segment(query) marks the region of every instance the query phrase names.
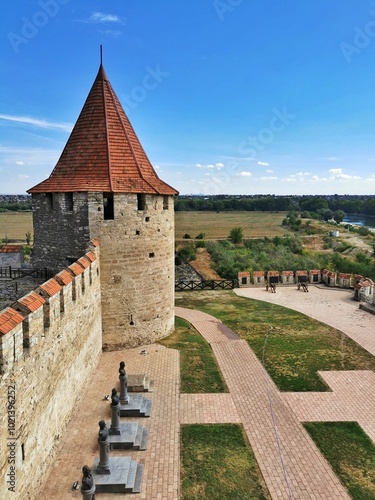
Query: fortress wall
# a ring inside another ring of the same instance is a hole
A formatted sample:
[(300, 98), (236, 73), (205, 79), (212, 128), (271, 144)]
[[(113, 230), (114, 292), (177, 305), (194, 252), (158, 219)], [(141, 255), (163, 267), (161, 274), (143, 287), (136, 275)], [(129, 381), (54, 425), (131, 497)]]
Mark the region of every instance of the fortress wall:
[(103, 220), (103, 215), (100, 209), (102, 201), (100, 193), (89, 193), (89, 213), (91, 237), (100, 238), (101, 256), (102, 306), (103, 322), (103, 349), (113, 350), (147, 344), (168, 335), (174, 329), (174, 209), (172, 196), (165, 197), (160, 195), (143, 195), (143, 204), (141, 208), (138, 194), (114, 194), (114, 216), (112, 220)]
[(41, 269), (47, 268), (56, 271), (64, 268), (70, 263), (82, 256), (86, 250), (86, 242), (91, 239), (88, 230), (87, 193), (75, 192), (73, 193), (41, 193), (32, 195), (33, 213), (33, 225), (34, 241), (32, 257), (33, 267)]
[[(73, 408), (81, 399), (92, 370), (96, 365), (102, 348), (101, 301), (99, 266), (99, 247), (90, 251), (90, 258), (83, 258), (87, 266), (77, 275), (68, 268), (17, 302), (12, 307), (0, 312), (0, 331), (9, 330), (4, 334), (0, 333), (0, 361), (2, 368), (0, 387), (0, 499), (37, 499), (39, 489), (52, 462), (60, 439), (70, 420)], [(13, 484), (6, 481), (11, 479), (15, 479), (14, 492), (8, 490)], [(77, 291), (75, 298), (73, 293), (74, 287)]]

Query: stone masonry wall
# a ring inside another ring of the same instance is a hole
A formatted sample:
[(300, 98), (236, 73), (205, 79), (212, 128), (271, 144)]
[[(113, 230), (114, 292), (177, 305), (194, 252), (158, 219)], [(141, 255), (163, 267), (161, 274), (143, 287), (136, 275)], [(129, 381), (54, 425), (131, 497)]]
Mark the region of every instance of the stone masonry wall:
[(87, 241), (90, 241), (87, 206), (87, 193), (41, 193), (32, 195), (34, 240), (32, 259), (33, 267), (42, 269), (46, 267), (56, 272), (62, 269), (85, 253)]
[[(96, 365), (102, 348), (101, 327), (101, 300), (99, 262), (99, 248), (92, 251), (85, 267), (78, 275), (68, 270), (58, 274), (63, 277), (50, 280), (23, 299), (14, 304), (11, 311), (24, 317), (6, 334), (0, 334), (0, 361), (2, 369), (0, 384), (0, 498), (5, 500), (12, 499), (33, 500), (38, 498), (38, 491), (53, 460), (60, 438), (67, 426), (74, 407), (81, 399), (92, 370)], [(6, 481), (13, 478), (15, 482), (14, 492), (7, 489), (13, 484)]]
[(112, 350), (150, 343), (169, 334), (174, 329), (174, 209), (173, 196), (143, 195), (144, 206), (140, 209), (137, 194), (114, 194), (114, 220), (104, 220), (102, 210), (102, 193), (89, 193), (89, 205), (90, 237), (99, 239), (101, 252), (102, 309), (103, 321), (103, 349)]

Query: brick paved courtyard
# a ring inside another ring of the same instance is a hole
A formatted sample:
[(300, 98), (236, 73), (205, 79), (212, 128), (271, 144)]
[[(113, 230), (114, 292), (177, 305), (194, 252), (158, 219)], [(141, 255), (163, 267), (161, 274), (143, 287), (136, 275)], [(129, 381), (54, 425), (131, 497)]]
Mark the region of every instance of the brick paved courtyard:
[[(145, 465), (141, 494), (130, 495), (133, 499), (172, 500), (179, 499), (179, 478), (180, 468), (179, 433), (181, 424), (202, 423), (241, 423), (248, 437), (271, 495), (275, 499), (334, 499), (350, 498), (300, 422), (305, 421), (357, 421), (374, 442), (375, 436), (375, 401), (374, 388), (375, 376), (373, 372), (320, 372), (323, 378), (333, 391), (324, 393), (280, 393), (248, 345), (226, 326), (207, 314), (176, 307), (176, 314), (193, 324), (211, 345), (230, 392), (225, 394), (179, 394), (179, 356), (177, 351), (156, 344), (146, 347), (147, 355), (140, 354), (145, 347), (119, 352), (103, 353), (83, 398), (76, 410), (68, 430), (58, 443), (59, 449), (54, 465), (39, 498), (43, 500), (82, 498), (81, 493), (70, 490), (73, 482), (81, 479), (81, 467), (85, 464), (91, 465), (98, 453), (97, 444), (98, 420), (110, 420), (110, 403), (102, 398), (118, 385), (118, 363), (124, 359), (128, 374), (145, 373), (155, 382), (154, 392), (144, 395), (153, 401), (151, 417), (141, 419), (133, 419), (150, 429), (147, 451), (112, 451), (111, 455), (127, 455)], [(300, 294), (292, 307), (300, 311), (305, 306), (308, 314), (342, 330), (372, 352), (375, 344), (368, 328), (375, 323), (374, 316), (358, 310), (358, 303), (351, 302), (348, 293), (332, 291), (329, 297), (334, 299), (327, 302), (327, 295), (312, 287), (311, 294)], [(276, 294), (262, 294), (260, 289), (238, 289), (239, 294), (290, 306), (295, 288), (279, 289)], [(97, 499), (122, 498), (123, 494), (98, 494)], [(317, 307), (316, 300), (321, 300), (327, 305)], [(313, 297), (307, 303), (306, 296)]]

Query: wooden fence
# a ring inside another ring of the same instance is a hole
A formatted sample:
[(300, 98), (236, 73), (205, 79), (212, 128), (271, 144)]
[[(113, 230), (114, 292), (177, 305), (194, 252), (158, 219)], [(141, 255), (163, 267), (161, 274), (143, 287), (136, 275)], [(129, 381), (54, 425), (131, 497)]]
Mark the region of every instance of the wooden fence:
[(208, 290), (226, 290), (233, 289), (238, 287), (238, 280), (203, 280), (195, 281), (181, 280), (175, 282), (175, 291), (185, 291)]

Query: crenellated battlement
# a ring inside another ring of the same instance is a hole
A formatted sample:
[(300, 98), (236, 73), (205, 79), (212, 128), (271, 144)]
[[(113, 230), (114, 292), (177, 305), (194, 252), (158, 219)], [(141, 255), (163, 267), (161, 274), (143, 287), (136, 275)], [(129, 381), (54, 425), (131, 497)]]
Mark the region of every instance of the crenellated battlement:
[(26, 354), (31, 355), (33, 347), (41, 343), (47, 337), (60, 335), (66, 315), (74, 314), (74, 309), (79, 314), (85, 294), (93, 287), (100, 288), (99, 271), (99, 247), (92, 245), (93, 249), (88, 252), (74, 263), (26, 295), (20, 298), (11, 306), (0, 312), (0, 365), (2, 374), (8, 373), (14, 368), (14, 364)]
[(0, 498), (13, 498), (7, 488), (7, 475), (9, 471), (8, 457), (6, 452), (8, 439), (12, 438), (15, 443), (14, 465), (17, 477), (17, 488), (18, 498), (37, 498), (39, 488), (52, 461), (60, 439), (69, 422), (75, 406), (82, 396), (92, 371), (96, 367), (102, 348), (102, 327), (100, 267), (100, 249), (97, 242), (91, 242), (88, 251), (75, 262), (0, 312), (0, 401), (7, 401), (7, 392), (11, 386), (14, 396), (11, 434), (7, 430), (9, 416), (5, 403), (0, 410), (0, 423), (3, 430), (0, 437)]

